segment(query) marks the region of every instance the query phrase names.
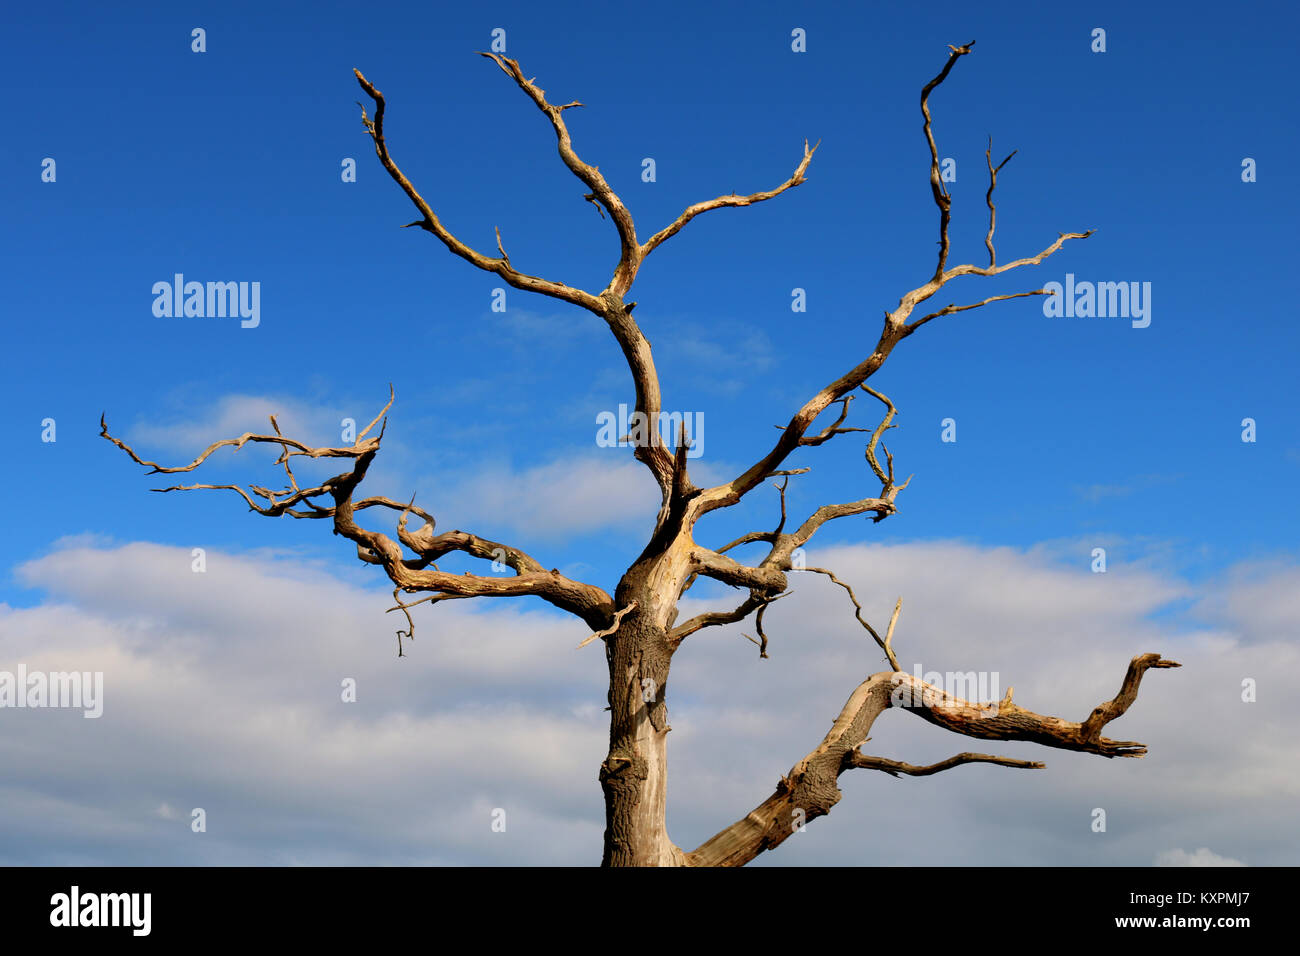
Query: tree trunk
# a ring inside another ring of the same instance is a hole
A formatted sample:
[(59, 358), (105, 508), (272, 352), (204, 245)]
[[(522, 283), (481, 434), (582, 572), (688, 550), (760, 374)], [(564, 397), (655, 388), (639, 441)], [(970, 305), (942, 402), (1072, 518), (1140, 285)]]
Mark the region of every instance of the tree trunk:
[(627, 572), (616, 592), (616, 603), (623, 607), (637, 603), (605, 643), (609, 667), (610, 747), (599, 774), (606, 802), (606, 825), (602, 866), (685, 866), (686, 854), (669, 839), (666, 827), (666, 740), (669, 729), (665, 696), (672, 652), (668, 633), (686, 567), (686, 542), (677, 541), (653, 556), (645, 555)]

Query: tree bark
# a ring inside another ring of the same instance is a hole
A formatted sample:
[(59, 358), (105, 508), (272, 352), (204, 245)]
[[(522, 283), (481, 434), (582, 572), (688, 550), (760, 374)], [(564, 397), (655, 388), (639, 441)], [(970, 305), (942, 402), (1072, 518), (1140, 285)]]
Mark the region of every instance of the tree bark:
[(602, 866), (674, 866), (685, 864), (685, 853), (670, 841), (666, 827), (666, 740), (669, 728), (664, 694), (671, 654), (666, 627), (653, 619), (653, 610), (639, 611), (630, 614), (606, 643), (609, 666), (610, 741), (608, 754), (598, 773), (606, 803), (606, 826)]

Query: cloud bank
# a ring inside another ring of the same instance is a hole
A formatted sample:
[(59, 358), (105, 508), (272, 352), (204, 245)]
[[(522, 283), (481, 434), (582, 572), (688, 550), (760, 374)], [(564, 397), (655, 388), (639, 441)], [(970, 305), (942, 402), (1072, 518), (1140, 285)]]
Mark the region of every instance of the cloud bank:
[[(575, 651), (586, 631), (540, 603), (458, 602), (416, 609), (416, 638), (399, 661), (389, 592), (347, 584), (325, 568), (298, 565), (285, 555), (208, 553), (206, 573), (193, 573), (188, 549), (72, 538), (16, 570), (18, 579), (46, 595), (37, 607), (0, 607), (0, 669), (104, 671), (104, 715), (96, 721), (62, 710), (0, 710), (0, 864), (591, 864), (599, 861), (603, 811), (596, 773), (606, 747), (604, 659), (597, 644)], [(1300, 790), (1296, 737), (1299, 609), (1282, 583), (1295, 580), (1296, 568), (1243, 566), (1205, 595), (1158, 571), (1116, 568), (1099, 575), (1053, 563), (1040, 552), (928, 543), (817, 549), (808, 563), (834, 567), (878, 620), (905, 596), (895, 644), (904, 669), (994, 672), (1022, 706), (1076, 720), (1113, 695), (1132, 655), (1153, 650), (1183, 662), (1183, 669), (1149, 673), (1137, 703), (1107, 734), (1150, 746), (1143, 760), (1109, 760), (1018, 743), (998, 744), (956, 737), (897, 710), (881, 716), (865, 752), (921, 764), (972, 749), (1045, 761), (1043, 772), (970, 765), (916, 780), (857, 770), (841, 777), (844, 800), (759, 865), (868, 864), (1270, 865), (1295, 862), (1294, 809)], [(845, 594), (818, 575), (793, 575), (795, 592), (767, 616), (771, 659), (761, 661), (738, 627), (706, 629), (689, 638), (675, 659), (669, 686), (670, 835), (688, 850), (757, 805), (795, 761), (817, 744), (854, 686), (884, 663), (855, 620)], [(735, 603), (733, 594), (693, 592), (681, 615)], [(1197, 596), (1181, 619), (1158, 612)], [(205, 810), (207, 832), (191, 832), (193, 809)], [(356, 702), (343, 702), (346, 679), (355, 680)], [(1106, 832), (1092, 830), (1097, 808), (1105, 810)], [(505, 811), (505, 832), (493, 831), (494, 811)], [(1254, 681), (1256, 700), (1242, 701), (1246, 680)]]

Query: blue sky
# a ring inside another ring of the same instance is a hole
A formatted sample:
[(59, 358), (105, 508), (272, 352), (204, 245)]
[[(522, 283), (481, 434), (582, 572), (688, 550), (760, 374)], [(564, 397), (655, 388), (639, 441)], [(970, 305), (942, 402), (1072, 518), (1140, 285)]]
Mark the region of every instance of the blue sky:
[[(943, 306), (1075, 279), (1151, 283), (1151, 320), (1045, 317), (1041, 299), (1021, 299), (937, 320), (901, 345), (872, 383), (901, 409), (889, 442), (901, 474), (916, 474), (890, 521), (826, 527), (816, 546), (950, 542), (1050, 556), (1056, 567), (1088, 576), (1092, 548), (1106, 546), (1111, 574), (1161, 573), (1179, 586), (1134, 614), (1206, 627), (1204, 595), (1241, 567), (1295, 567), (1300, 440), (1291, 251), (1297, 184), (1284, 165), (1300, 150), (1293, 114), (1295, 7), (1278, 3), (1217, 8), (1167, 4), (689, 5), (411, 4), (376, 13), (353, 4), (47, 5), (6, 8), (1, 36), (12, 120), (0, 156), (5, 218), (0, 255), (7, 268), (0, 437), (10, 454), (10, 501), (0, 546), (0, 602), (34, 612), (68, 598), (32, 567), (75, 535), (112, 555), (132, 543), (293, 560), (374, 595), (375, 631), (390, 634), (380, 577), (317, 523), (252, 517), (233, 493), (152, 496), (153, 479), (97, 436), (99, 413), (145, 457), (181, 464), (214, 439), (265, 428), (268, 412), (313, 443), (336, 443), (341, 418), (367, 422), (396, 388), (384, 449), (363, 490), (417, 501), (451, 527), (518, 544), (546, 563), (610, 589), (654, 522), (656, 491), (626, 450), (597, 447), (596, 415), (632, 401), (630, 381), (608, 330), (581, 309), (509, 289), (505, 314), (489, 309), (498, 279), (452, 256), (429, 234), (397, 228), (415, 215), (377, 162), (360, 122), (355, 66), (387, 95), (390, 150), (450, 230), (489, 253), (498, 227), (517, 269), (599, 291), (617, 259), (617, 238), (558, 159), (546, 119), (480, 51), (504, 27), (508, 51), (556, 102), (583, 101), (566, 115), (579, 155), (599, 166), (647, 236), (699, 199), (771, 188), (791, 174), (805, 139), (822, 141), (804, 184), (763, 205), (705, 214), (649, 257), (630, 297), (656, 352), (668, 410), (704, 414), (707, 430), (697, 483), (743, 471), (807, 397), (868, 354), (886, 311), (933, 270), (937, 225), (916, 98), (954, 43), (978, 42), (931, 99), (940, 156), (956, 160), (952, 262), (984, 262), (986, 136), (997, 157), (1020, 150), (998, 179), (999, 260), (1035, 254), (1063, 231), (1098, 230), (1040, 265), (994, 279), (958, 279), (932, 301)], [(261, 321), (155, 317), (151, 287), (179, 273), (200, 281), (260, 281)], [(792, 461), (814, 468), (789, 491), (793, 514), (876, 491), (851, 435)], [(712, 546), (775, 521), (775, 492), (757, 492), (747, 504), (696, 532)], [(251, 449), (213, 460), (197, 481), (277, 482), (271, 455)], [(791, 313), (793, 288), (807, 290), (808, 313)], [(807, 30), (807, 53), (791, 52), (793, 28)], [(957, 442), (940, 441), (942, 419), (956, 419)], [(207, 52), (190, 51), (192, 28), (205, 29)], [(1242, 442), (1242, 418), (1257, 421), (1257, 442)], [(355, 158), (357, 182), (341, 182), (340, 163)], [(43, 419), (57, 421), (57, 442), (41, 442)], [(1093, 28), (1106, 29), (1106, 52), (1091, 52)], [(865, 397), (850, 424), (874, 424)], [(656, 160), (656, 182), (641, 181), (643, 158)], [(44, 158), (56, 160), (56, 182), (41, 181)], [(1257, 182), (1241, 181), (1246, 157), (1257, 162)], [(820, 701), (828, 720), (843, 697)]]

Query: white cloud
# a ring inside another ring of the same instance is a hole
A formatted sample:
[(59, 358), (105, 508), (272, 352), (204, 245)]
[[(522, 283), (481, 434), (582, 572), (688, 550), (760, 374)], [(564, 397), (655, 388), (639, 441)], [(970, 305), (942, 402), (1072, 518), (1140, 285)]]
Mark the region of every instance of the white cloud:
[[(598, 645), (576, 651), (583, 626), (531, 603), (459, 602), (416, 609), (417, 638), (397, 660), (390, 596), (282, 557), (209, 553), (207, 574), (193, 574), (187, 548), (74, 540), (17, 570), (19, 579), (48, 596), (32, 608), (0, 607), (0, 667), (104, 671), (104, 717), (92, 722), (62, 711), (6, 711), (0, 743), (0, 863), (593, 863), (599, 858), (603, 811), (596, 770), (606, 748), (605, 663)], [(1286, 690), (1300, 673), (1295, 627), (1250, 643), (1239, 639), (1234, 590), (1258, 584), (1248, 573), (1224, 579), (1223, 619), (1212, 629), (1177, 628), (1148, 616), (1189, 588), (1151, 571), (1098, 575), (1052, 564), (1037, 553), (931, 543), (814, 549), (809, 562), (835, 567), (877, 621), (905, 596), (895, 641), (904, 665), (940, 670), (995, 669), (1022, 706), (1076, 720), (1114, 694), (1131, 655), (1153, 650), (1182, 661), (1183, 669), (1149, 673), (1137, 704), (1106, 733), (1150, 746), (1146, 760), (1107, 760), (1019, 743), (972, 743), (896, 711), (881, 716), (866, 751), (919, 764), (971, 749), (1044, 760), (1045, 772), (973, 765), (918, 780), (854, 771), (842, 777), (843, 802), (761, 863), (1146, 864), (1169, 846), (1227, 846), (1259, 865), (1295, 863), (1296, 847), (1276, 835), (1290, 832), (1300, 781), (1294, 734), (1300, 702)], [(738, 626), (698, 631), (676, 657), (670, 683), (670, 835), (689, 849), (766, 798), (778, 776), (818, 742), (854, 685), (884, 664), (841, 591), (820, 576), (804, 575), (766, 618), (771, 660), (760, 661)], [(732, 593), (694, 597), (682, 614), (736, 602)], [(1240, 701), (1241, 676), (1259, 678), (1258, 702)], [(1107, 809), (1108, 833), (1090, 831), (1092, 808)], [(207, 810), (208, 833), (190, 832), (190, 811)], [(507, 833), (491, 832), (491, 810), (507, 810)], [(357, 681), (357, 703), (339, 698), (343, 678)], [(1259, 614), (1276, 617), (1288, 606), (1282, 594)]]
[[(472, 474), (433, 489), (428, 499), (435, 502), (440, 526), (468, 526), (491, 538), (497, 529), (542, 539), (566, 538), (598, 531), (651, 530), (660, 505), (660, 490), (646, 467), (626, 448), (609, 448), (597, 453), (580, 453), (543, 464), (518, 469), (509, 464), (481, 466)], [(691, 463), (691, 476), (698, 484), (721, 480), (722, 468), (716, 464)]]
[(1243, 564), (1231, 573), (1231, 587), (1218, 590), (1202, 597), (1199, 603), (1201, 614), (1232, 628), (1234, 637), (1246, 643), (1283, 640), (1295, 635), (1295, 622), (1300, 619), (1300, 568), (1278, 561)]
[[(645, 530), (652, 526), (660, 504), (659, 488), (644, 465), (633, 458), (630, 448), (590, 449), (557, 449), (552, 461), (517, 468), (508, 457), (485, 464), (480, 453), (472, 467), (452, 467), (441, 472), (451, 478), (417, 474), (429, 465), (426, 457), (399, 437), (411, 432), (392, 427), (357, 496), (384, 495), (405, 501), (416, 488), (418, 505), (431, 509), (441, 527), (470, 527), (488, 537), (513, 531), (548, 542), (601, 531)], [(269, 414), (275, 414), (283, 434), (309, 444), (332, 445), (341, 443), (340, 421), (351, 416), (360, 432), (382, 405), (364, 412), (266, 395), (226, 394), (197, 416), (135, 422), (126, 437), (139, 455), (172, 465), (185, 463), (217, 439), (234, 438), (248, 431), (270, 435)], [(273, 463), (280, 449), (268, 444), (259, 452), (219, 450), (196, 474), (195, 482), (285, 485), (283, 469)], [(305, 484), (338, 472), (337, 460), (294, 458), (294, 471)], [(692, 479), (703, 486), (730, 478), (726, 462), (691, 462)], [(593, 420), (590, 430), (593, 444), (598, 430)], [(440, 424), (440, 442), (450, 443)], [(236, 468), (242, 477), (232, 478), (229, 469)]]
[(1157, 854), (1154, 865), (1160, 867), (1243, 867), (1247, 865), (1240, 861), (1215, 854), (1207, 848), (1203, 847), (1191, 852), (1181, 849), (1171, 849)]
[(651, 527), (659, 504), (659, 492), (653, 478), (642, 464), (612, 448), (609, 455), (589, 455), (518, 469), (508, 466), (482, 470), (449, 489), (441, 498), (445, 512), (466, 515), (469, 522), (484, 521), (519, 532), (550, 536), (558, 533), (579, 534), (597, 529)]

